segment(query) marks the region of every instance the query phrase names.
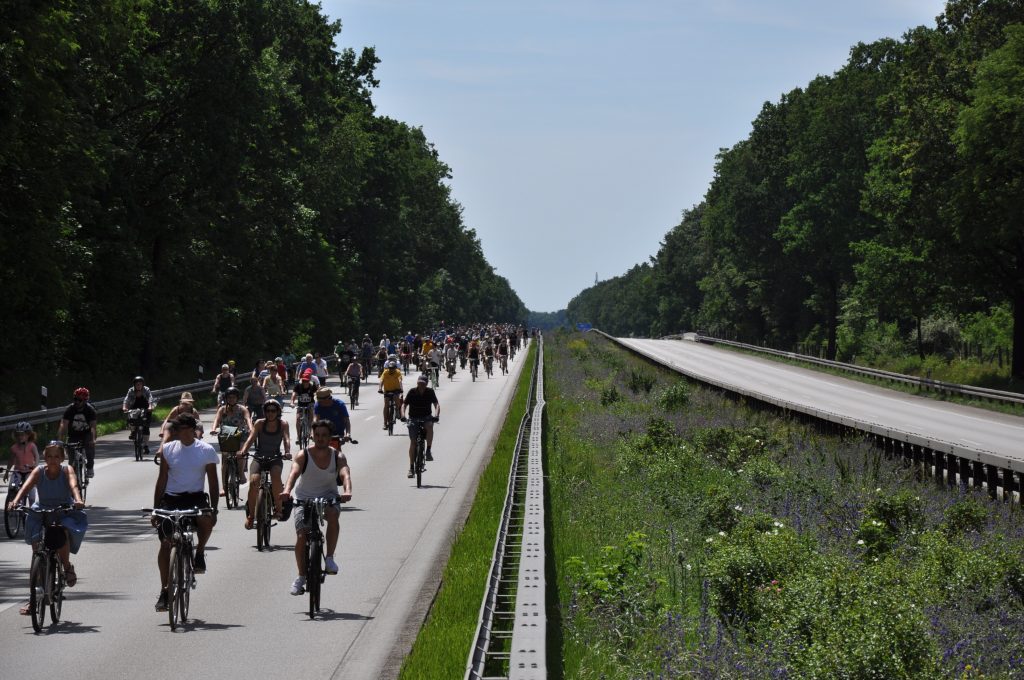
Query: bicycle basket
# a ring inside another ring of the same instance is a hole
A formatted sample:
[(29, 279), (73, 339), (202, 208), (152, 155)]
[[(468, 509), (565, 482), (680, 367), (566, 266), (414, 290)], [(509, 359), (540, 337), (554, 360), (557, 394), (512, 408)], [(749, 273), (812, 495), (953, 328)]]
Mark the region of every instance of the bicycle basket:
[(58, 550), (63, 547), (67, 539), (66, 533), (63, 526), (57, 525), (55, 526), (48, 526), (45, 528), (44, 543), (47, 548), (53, 550)]
[(132, 409), (128, 411), (128, 424), (133, 427), (138, 427), (143, 425), (145, 420), (145, 411), (142, 409)]
[(229, 426), (222, 426), (218, 438), (219, 445), (222, 452), (227, 453), (236, 453), (240, 450), (242, 441), (242, 431), (235, 427)]

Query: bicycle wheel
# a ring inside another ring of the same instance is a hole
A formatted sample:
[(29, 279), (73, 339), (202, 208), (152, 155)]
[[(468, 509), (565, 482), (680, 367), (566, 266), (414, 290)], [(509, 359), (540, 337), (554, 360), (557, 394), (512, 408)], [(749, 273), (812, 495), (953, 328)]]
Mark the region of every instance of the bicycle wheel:
[[(320, 542), (319, 538), (312, 538), (308, 541), (307, 562), (307, 589), (309, 596), (309, 609), (308, 613), (310, 618), (315, 618), (315, 614), (320, 608), (321, 569), (322, 569)], [(316, 517), (311, 521), (319, 521)]]
[(425, 434), (421, 431), (417, 439), (416, 462), (415, 468), (416, 472), (416, 476), (417, 488), (421, 488), (422, 484), (422, 475), (425, 465), (424, 459), (425, 439)]
[(88, 478), (86, 470), (86, 460), (83, 452), (78, 452), (75, 463), (75, 470), (78, 481), (80, 493), (83, 501), (85, 501), (87, 496)]
[(49, 604), (51, 619), (51, 625), (59, 622), (62, 610), (64, 584), (65, 580), (63, 566), (58, 558), (49, 560), (48, 579), (50, 593)]
[(24, 512), (19, 507), (8, 511), (7, 504), (14, 498), (15, 490), (13, 495), (10, 489), (7, 496), (7, 503), (5, 503), (4, 518), (5, 530), (9, 539), (15, 539), (20, 536), (24, 525)]
[(33, 558), (30, 573), (30, 596), (29, 603), (34, 631), (39, 633), (45, 625), (46, 615), (46, 607), (45, 600), (47, 557), (37, 553)]
[(136, 462), (143, 460), (143, 447), (142, 436), (140, 431), (134, 431), (132, 438), (134, 443), (134, 447), (135, 457)]
[(351, 400), (353, 407), (358, 405), (359, 399), (358, 400), (359, 392), (359, 382), (357, 381), (353, 383), (352, 389)]
[(260, 552), (265, 548), (269, 550), (270, 546), (269, 542), (273, 511), (273, 503), (271, 498), (272, 492), (262, 485), (258, 493), (256, 522), (257, 536), (257, 547)]
[(190, 601), (190, 593), (193, 586), (194, 576), (192, 551), (192, 547), (189, 543), (182, 561), (182, 576), (180, 580), (179, 601), (179, 620), (182, 625), (188, 620)]
[(179, 622), (180, 608), (180, 592), (182, 587), (183, 567), (182, 562), (183, 556), (179, 545), (173, 545), (171, 549), (169, 564), (170, 565), (167, 589), (168, 600), (167, 605), (169, 623), (172, 631), (176, 630)]

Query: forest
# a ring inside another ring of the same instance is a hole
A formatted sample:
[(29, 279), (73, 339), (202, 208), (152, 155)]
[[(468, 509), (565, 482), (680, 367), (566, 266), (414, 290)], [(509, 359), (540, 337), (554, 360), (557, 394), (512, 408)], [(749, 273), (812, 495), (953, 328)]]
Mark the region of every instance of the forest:
[(338, 48), (342, 25), (325, 17), (318, 5), (296, 0), (260, 0), (251, 2), (135, 0), (29, 2), (1, 0), (0, 9), (0, 284), (7, 305), (0, 350), (8, 358), (0, 369), (0, 409), (34, 405), (38, 385), (115, 384), (125, 390), (133, 374), (143, 372), (151, 384), (194, 376), (197, 365), (216, 366), (231, 356), (243, 365), (287, 351), (331, 350), (340, 338), (424, 328), (440, 321), (526, 321), (527, 310), (509, 284), (486, 261), (477, 234), (463, 222), (461, 207), (449, 193), (450, 171), (420, 128), (376, 114), (372, 98), (378, 57), (372, 48)]
[(1024, 379), (1024, 3), (1019, 0), (950, 0), (934, 26), (913, 27), (900, 38), (853, 45), (845, 66), (762, 105), (748, 137), (717, 154), (714, 177), (701, 202), (682, 213), (681, 221), (666, 234), (656, 255), (621, 275), (584, 290), (567, 305), (569, 322), (588, 322), (612, 334), (654, 336), (697, 330), (718, 336), (841, 359), (900, 354), (1006, 358), (1014, 380)]

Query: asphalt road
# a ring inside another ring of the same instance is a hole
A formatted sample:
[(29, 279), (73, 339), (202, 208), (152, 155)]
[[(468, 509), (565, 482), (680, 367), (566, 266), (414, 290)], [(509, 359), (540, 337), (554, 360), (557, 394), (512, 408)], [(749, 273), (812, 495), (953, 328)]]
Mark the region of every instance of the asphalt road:
[[(308, 597), (292, 597), (288, 590), (296, 574), (293, 525), (288, 520), (272, 530), (273, 552), (257, 553), (254, 532), (243, 529), (244, 511), (222, 509), (207, 551), (208, 570), (192, 594), (190, 620), (183, 630), (171, 632), (166, 613), (153, 612), (160, 585), (156, 562), (158, 540), (139, 509), (151, 506), (157, 467), (149, 460), (136, 463), (125, 433), (100, 438), (95, 475), (88, 492), (89, 531), (78, 555), (72, 558), (80, 580), (67, 593), (62, 622), (46, 634), (34, 635), (29, 617), (19, 615), (18, 608), (27, 598), (30, 549), (22, 540), (0, 539), (0, 677), (22, 679), (72, 677), (76, 679), (250, 677), (375, 679), (394, 677), (433, 598), (449, 548), (467, 511), (480, 473), (492, 451), (526, 355), (522, 351), (510, 365), (510, 374), (471, 382), (468, 371), (460, 371), (451, 383), (443, 377), (438, 393), (442, 408), (440, 421), (435, 427), (434, 462), (428, 465), (421, 490), (406, 476), (408, 437), (400, 422), (392, 438), (382, 428), (381, 400), (374, 378), (360, 390), (361, 404), (352, 412), (353, 434), (360, 444), (345, 446), (353, 474), (353, 500), (343, 508), (338, 556), (341, 573), (327, 578), (322, 590), (322, 616), (310, 621), (306, 614)], [(213, 412), (202, 418), (209, 431)], [(414, 376), (405, 379), (406, 390), (413, 385)]]
[(863, 383), (800, 367), (771, 361), (690, 341), (619, 339), (626, 345), (644, 351), (690, 374), (709, 378), (721, 384), (782, 398), (792, 403), (851, 417), (896, 431), (921, 435), (937, 441), (955, 444), (974, 451), (991, 453), (1009, 460), (1024, 461), (1024, 419), (1018, 417), (916, 396)]

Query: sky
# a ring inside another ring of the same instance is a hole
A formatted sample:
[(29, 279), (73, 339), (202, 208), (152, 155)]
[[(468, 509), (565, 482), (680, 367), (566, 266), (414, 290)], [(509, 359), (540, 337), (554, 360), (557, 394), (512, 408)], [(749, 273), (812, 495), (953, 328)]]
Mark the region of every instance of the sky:
[(944, 0), (526, 0), (510, 4), (480, 0), (322, 0), (324, 14), (343, 23), (338, 48), (376, 47), (380, 85), (372, 95), (378, 113), (421, 128), (452, 172), (452, 196), (463, 208), (464, 225), (476, 231), (488, 261), (510, 284), (531, 311), (556, 311), (594, 281), (614, 277), (655, 255), (665, 234), (679, 222), (683, 212), (701, 201), (713, 176), (715, 155), (745, 138), (763, 103), (842, 67), (854, 43), (897, 37), (916, 25), (934, 26)]

